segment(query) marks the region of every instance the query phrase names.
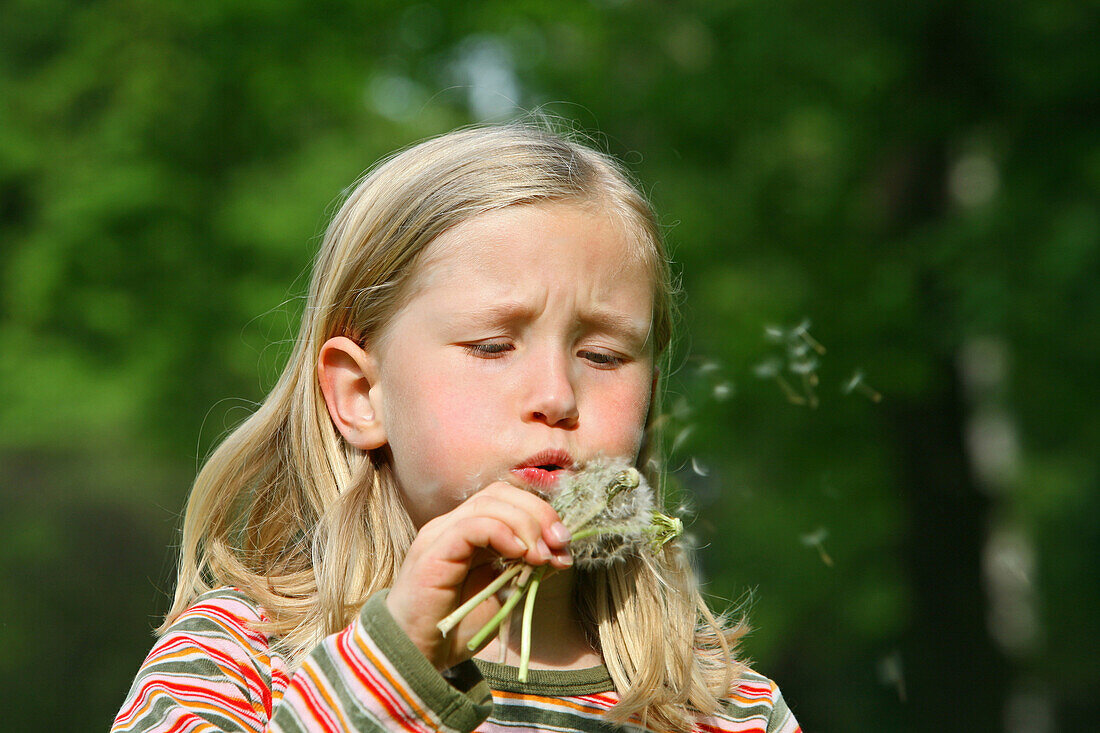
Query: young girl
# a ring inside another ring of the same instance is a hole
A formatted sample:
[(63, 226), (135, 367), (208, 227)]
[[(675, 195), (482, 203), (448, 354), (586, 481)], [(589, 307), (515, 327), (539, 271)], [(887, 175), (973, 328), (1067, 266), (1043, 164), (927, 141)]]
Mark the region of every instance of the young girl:
[[(385, 160), (355, 187), (330, 226), (316, 261), (301, 330), (288, 365), (264, 404), (215, 451), (198, 476), (187, 506), (175, 602), (115, 721), (114, 731), (609, 730), (608, 724), (660, 731), (798, 731), (776, 685), (739, 664), (732, 649), (741, 632), (711, 614), (695, 586), (688, 561), (676, 545), (594, 567), (572, 568), (569, 533), (548, 501), (560, 479), (597, 458), (620, 458), (651, 471), (646, 434), (657, 408), (658, 362), (670, 340), (672, 286), (661, 237), (649, 205), (610, 158), (536, 127), (510, 125), (458, 131), (420, 144)], [(495, 578), (502, 558), (550, 568), (536, 604), (528, 681), (517, 679), (514, 634), (498, 636), (472, 655), (465, 643), (502, 605), (492, 594), (444, 637), (436, 624)]]

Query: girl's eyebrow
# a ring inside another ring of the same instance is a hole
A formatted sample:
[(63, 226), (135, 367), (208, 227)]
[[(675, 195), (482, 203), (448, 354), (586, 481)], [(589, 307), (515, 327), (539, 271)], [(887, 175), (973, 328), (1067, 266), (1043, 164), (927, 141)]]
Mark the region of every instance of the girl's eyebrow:
[(640, 322), (619, 311), (597, 307), (582, 313), (578, 320), (584, 331), (591, 332), (605, 333), (623, 340), (630, 348), (640, 350), (644, 348), (649, 338), (651, 327), (651, 321)]
[(459, 320), (480, 324), (485, 323), (497, 325), (513, 322), (530, 320), (534, 315), (534, 309), (530, 306), (517, 301), (502, 301), (461, 311), (456, 314)]

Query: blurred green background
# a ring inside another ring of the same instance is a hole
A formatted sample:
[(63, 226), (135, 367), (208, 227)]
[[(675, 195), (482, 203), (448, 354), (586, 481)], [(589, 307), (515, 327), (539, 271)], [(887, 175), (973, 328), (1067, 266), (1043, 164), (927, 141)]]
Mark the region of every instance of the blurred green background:
[(670, 466), (690, 493), (703, 571), (718, 605), (747, 598), (755, 631), (744, 646), (760, 671), (777, 679), (806, 731), (1072, 731), (1091, 728), (1100, 712), (1100, 485), (1097, 369), (1100, 365), (1100, 65), (1097, 2), (1077, 0), (863, 1), (806, 0), (399, 3), (283, 0), (139, 1), (8, 0), (0, 6), (0, 688), (5, 730), (106, 730), (169, 601), (180, 510), (200, 459), (272, 386), (298, 318), (308, 262), (340, 191), (383, 153), (460, 125), (541, 110), (591, 133), (636, 172), (662, 217), (687, 292), (682, 343), (669, 401), (675, 449)]

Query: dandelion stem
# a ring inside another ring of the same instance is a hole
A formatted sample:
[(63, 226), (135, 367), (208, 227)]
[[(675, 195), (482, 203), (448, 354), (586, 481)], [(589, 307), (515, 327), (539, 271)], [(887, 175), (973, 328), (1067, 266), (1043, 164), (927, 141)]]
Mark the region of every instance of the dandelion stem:
[(522, 563), (517, 563), (503, 572), (482, 590), (437, 624), (444, 637), (468, 614), (477, 606), (499, 590), (525, 567)]
[(504, 665), (507, 661), (508, 645), (511, 632), (512, 618), (510, 614), (500, 625), (498, 635), (498, 644), (499, 648), (498, 663)]
[(597, 527), (591, 527), (577, 531), (572, 534), (571, 541), (577, 541), (601, 533), (602, 529)]
[(511, 612), (523, 596), (527, 586), (525, 585), (518, 588), (513, 592), (490, 621), (483, 626), (467, 643), (467, 648), (471, 651), (476, 651), (492, 633), (494, 633), (502, 622)]
[(576, 541), (585, 539), (592, 536), (609, 535), (616, 535), (627, 536), (637, 531), (635, 526), (628, 524), (621, 524), (617, 525), (598, 526), (585, 528), (573, 533), (571, 541)]
[(520, 682), (526, 682), (531, 651), (531, 632), (534, 604), (540, 582), (546, 570), (546, 566), (541, 566), (534, 573), (527, 587), (525, 605), (522, 622), (521, 643), (521, 652), (518, 678)]

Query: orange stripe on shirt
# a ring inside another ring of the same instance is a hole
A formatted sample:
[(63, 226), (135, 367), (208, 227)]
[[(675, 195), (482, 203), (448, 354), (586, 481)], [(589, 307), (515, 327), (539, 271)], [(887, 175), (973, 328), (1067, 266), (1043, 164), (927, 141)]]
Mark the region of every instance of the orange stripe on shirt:
[[(409, 707), (413, 709), (418, 717), (426, 721), (432, 720), (432, 716), (418, 705), (405, 686), (400, 684), (390, 673), (383, 662), (356, 633), (354, 639), (356, 646), (370, 662), (376, 671), (388, 682), (390, 687)], [(405, 720), (406, 715), (398, 715), (398, 711), (386, 703), (383, 703), (391, 713), (406, 729), (416, 731), (417, 727), (409, 725)], [(364, 673), (369, 676), (363, 678), (369, 681), (373, 688), (381, 692), (377, 682), (368, 672)], [(345, 654), (348, 661), (356, 661), (348, 648)]]
[(508, 700), (542, 702), (548, 706), (563, 707), (569, 708), (579, 712), (594, 711), (601, 711), (607, 709), (589, 705), (583, 705), (573, 702), (569, 698), (539, 695), (527, 693), (519, 693), (499, 691), (493, 690), (493, 696)]

